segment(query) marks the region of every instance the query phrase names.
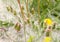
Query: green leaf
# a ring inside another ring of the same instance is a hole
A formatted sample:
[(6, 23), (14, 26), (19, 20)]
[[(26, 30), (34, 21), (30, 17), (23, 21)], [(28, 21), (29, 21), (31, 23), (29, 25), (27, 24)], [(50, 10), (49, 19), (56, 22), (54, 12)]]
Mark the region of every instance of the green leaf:
[(0, 19), (0, 27), (2, 27), (3, 20), (2, 22)]
[(1, 24), (5, 27), (8, 27), (9, 22), (5, 21)]

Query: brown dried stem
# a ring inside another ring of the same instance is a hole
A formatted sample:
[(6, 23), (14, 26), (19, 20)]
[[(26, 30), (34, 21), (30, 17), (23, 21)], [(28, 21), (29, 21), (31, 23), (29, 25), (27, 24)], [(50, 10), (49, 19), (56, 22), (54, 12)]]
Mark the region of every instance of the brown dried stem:
[(23, 18), (24, 20), (24, 14), (22, 8), (20, 1), (21, 0), (17, 0), (19, 7)]

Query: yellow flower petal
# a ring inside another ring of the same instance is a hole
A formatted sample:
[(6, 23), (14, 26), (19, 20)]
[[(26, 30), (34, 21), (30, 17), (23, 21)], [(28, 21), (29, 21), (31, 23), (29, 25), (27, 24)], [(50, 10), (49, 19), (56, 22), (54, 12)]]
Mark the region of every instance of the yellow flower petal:
[(48, 18), (44, 20), (44, 24), (45, 23), (48, 25), (52, 25), (52, 20)]
[(52, 40), (52, 38), (50, 37), (45, 37), (43, 41), (44, 42), (51, 42)]
[(34, 38), (34, 36), (30, 36), (28, 40), (26, 41), (28, 42), (32, 42)]

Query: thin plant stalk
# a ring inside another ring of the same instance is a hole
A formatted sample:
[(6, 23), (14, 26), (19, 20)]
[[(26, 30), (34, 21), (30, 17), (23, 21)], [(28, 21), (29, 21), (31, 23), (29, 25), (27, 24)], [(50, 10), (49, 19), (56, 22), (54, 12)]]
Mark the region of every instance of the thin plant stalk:
[(28, 14), (28, 0), (26, 0), (26, 8)]
[(38, 19), (40, 23), (40, 0), (38, 0)]
[(40, 0), (38, 0), (38, 14), (40, 14)]
[[(17, 0), (17, 1), (19, 5), (20, 10), (22, 15), (23, 21), (24, 19), (24, 15), (20, 2), (20, 0)], [(22, 24), (24, 24), (23, 27), (24, 25), (24, 29), (25, 41), (26, 42), (26, 29), (25, 31), (26, 27), (25, 29), (25, 23)], [(24, 22), (25, 22), (25, 21), (24, 20)]]
[(25, 22), (24, 24), (24, 29), (25, 41), (26, 42), (26, 33)]
[[(38, 19), (40, 24), (40, 18), (42, 18), (40, 17), (40, 0), (38, 0)], [(41, 25), (39, 24), (39, 25)]]
[(21, 5), (20, 0), (17, 0), (19, 7), (23, 18), (24, 20), (24, 15)]

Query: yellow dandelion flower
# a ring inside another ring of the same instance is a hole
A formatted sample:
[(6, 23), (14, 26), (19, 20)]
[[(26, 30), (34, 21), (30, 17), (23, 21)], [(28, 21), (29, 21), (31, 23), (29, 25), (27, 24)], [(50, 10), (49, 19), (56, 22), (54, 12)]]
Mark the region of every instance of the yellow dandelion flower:
[(44, 42), (52, 42), (52, 38), (50, 37), (45, 37), (43, 41)]
[(52, 20), (48, 18), (44, 20), (44, 23), (46, 23), (46, 25), (52, 25)]
[(30, 36), (28, 40), (26, 41), (28, 42), (32, 42), (34, 38), (34, 36)]

